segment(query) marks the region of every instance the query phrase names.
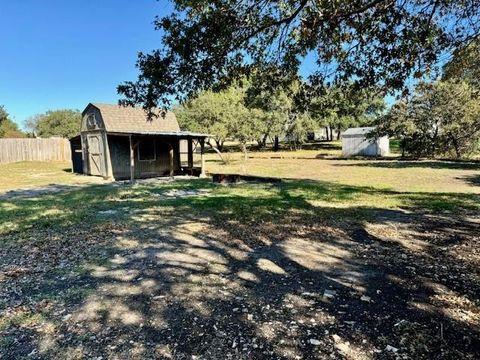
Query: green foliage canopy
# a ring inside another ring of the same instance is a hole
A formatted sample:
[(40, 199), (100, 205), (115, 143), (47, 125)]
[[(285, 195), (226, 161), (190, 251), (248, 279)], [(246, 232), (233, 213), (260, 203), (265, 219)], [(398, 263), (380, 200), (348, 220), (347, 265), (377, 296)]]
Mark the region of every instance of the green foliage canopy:
[(262, 138), (258, 140), (260, 146), (264, 146), (267, 138), (273, 138), (284, 137), (289, 143), (291, 147), (296, 148), (304, 141), (308, 132), (313, 131), (315, 127), (315, 123), (304, 106), (302, 95), (303, 83), (299, 78), (293, 81), (287, 86), (278, 86), (274, 88), (265, 88), (261, 78), (254, 76), (246, 93), (245, 102), (249, 108), (256, 109), (262, 113), (263, 122), (261, 124), (261, 132)]
[(25, 125), (31, 132), (40, 137), (48, 137), (57, 136), (66, 138), (70, 138), (79, 134), (81, 123), (81, 113), (77, 110), (63, 109), (65, 110), (51, 110), (43, 114), (39, 114), (27, 120)]
[(327, 126), (340, 132), (350, 127), (371, 125), (375, 120), (385, 109), (385, 105), (383, 97), (377, 88), (368, 88), (360, 89), (350, 83), (345, 84), (332, 86), (324, 88), (323, 94), (312, 99), (310, 108), (312, 115), (320, 126)]
[(458, 49), (454, 52), (451, 60), (444, 66), (444, 79), (460, 80), (465, 81), (479, 89), (480, 89), (480, 39), (478, 38), (464, 46)]
[(168, 106), (174, 97), (181, 100), (195, 96), (198, 92), (215, 87), (224, 88), (253, 71), (261, 71), (274, 89), (275, 82), (296, 78), (303, 59), (311, 54), (316, 60), (308, 79), (311, 86), (323, 86), (326, 80), (334, 82), (355, 81), (361, 88), (376, 85), (387, 91), (402, 89), (407, 79), (432, 73), (440, 54), (460, 48), (480, 33), (480, 8), (477, 0), (407, 0), (403, 1), (381, 0), (243, 0), (174, 0), (175, 10), (169, 15), (155, 20), (156, 29), (162, 32), (162, 46), (150, 53), (139, 53), (137, 64), (140, 73), (137, 80), (124, 83), (117, 88), (124, 104), (141, 104), (147, 111), (157, 105)]
[(216, 147), (221, 151), (225, 140), (230, 137), (237, 140), (244, 145), (249, 141), (256, 140), (262, 130), (264, 114), (256, 109), (250, 109), (246, 107), (244, 102), (246, 87), (236, 84), (223, 91), (219, 92), (207, 91), (200, 93), (197, 97), (190, 100), (175, 110), (181, 127), (191, 131), (203, 132), (211, 134), (216, 143)]
[(16, 138), (25, 137), (25, 134), (20, 130), (15, 122), (9, 118), (9, 113), (5, 110), (4, 106), (0, 105), (0, 138)]
[(379, 119), (379, 131), (382, 133), (401, 137), (404, 151), (412, 155), (425, 157), (446, 156), (454, 156), (458, 158), (467, 157), (479, 149), (480, 137), (480, 100), (477, 93), (472, 86), (465, 82), (453, 81), (439, 81), (431, 84), (420, 84), (417, 88), (416, 92), (411, 98), (396, 103), (386, 115)]

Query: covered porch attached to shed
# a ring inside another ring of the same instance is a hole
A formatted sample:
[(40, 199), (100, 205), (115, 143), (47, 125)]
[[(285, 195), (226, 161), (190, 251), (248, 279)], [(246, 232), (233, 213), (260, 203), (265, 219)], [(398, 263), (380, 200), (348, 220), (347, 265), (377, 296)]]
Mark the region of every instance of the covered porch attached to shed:
[[(172, 176), (180, 174), (196, 175), (201, 177), (205, 176), (205, 162), (204, 155), (206, 134), (201, 134), (186, 132), (151, 132), (117, 133), (107, 132), (108, 153), (106, 158), (110, 160), (109, 177), (116, 179), (129, 179), (132, 183), (135, 179), (164, 176)], [(200, 153), (200, 166), (194, 166), (194, 153)], [(186, 155), (186, 161), (182, 161), (182, 155)]]

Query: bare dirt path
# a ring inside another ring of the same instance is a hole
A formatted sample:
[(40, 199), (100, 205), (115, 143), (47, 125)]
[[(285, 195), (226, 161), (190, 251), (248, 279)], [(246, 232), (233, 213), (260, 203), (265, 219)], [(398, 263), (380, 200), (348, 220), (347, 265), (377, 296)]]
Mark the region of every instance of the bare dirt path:
[(369, 220), (361, 225), (344, 217), (340, 220), (322, 220), (304, 213), (282, 217), (281, 221), (252, 224), (233, 221), (208, 213), (192, 214), (193, 208), (185, 207), (181, 216), (170, 209), (152, 207), (131, 213), (132, 224), (114, 218), (92, 228), (87, 225), (67, 229), (61, 235), (37, 228), (35, 236), (58, 237), (59, 241), (13, 249), (5, 248), (0, 253), (2, 293), (0, 297), (3, 359), (32, 358), (146, 359), (385, 359), (410, 358), (475, 359), (480, 355), (479, 330), (479, 219), (389, 210), (369, 212)]

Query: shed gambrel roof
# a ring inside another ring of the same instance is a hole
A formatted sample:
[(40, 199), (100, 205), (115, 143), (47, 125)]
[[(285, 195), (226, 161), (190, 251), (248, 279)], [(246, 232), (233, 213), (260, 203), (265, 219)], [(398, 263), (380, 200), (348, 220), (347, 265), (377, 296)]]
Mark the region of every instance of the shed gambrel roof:
[(136, 107), (126, 107), (112, 104), (90, 103), (84, 111), (84, 113), (88, 110), (90, 106), (97, 108), (100, 112), (106, 131), (113, 133), (165, 133), (169, 132), (174, 133), (180, 132), (180, 128), (174, 113), (169, 111), (162, 117), (160, 108), (154, 111), (158, 116), (148, 120), (146, 113), (142, 108)]

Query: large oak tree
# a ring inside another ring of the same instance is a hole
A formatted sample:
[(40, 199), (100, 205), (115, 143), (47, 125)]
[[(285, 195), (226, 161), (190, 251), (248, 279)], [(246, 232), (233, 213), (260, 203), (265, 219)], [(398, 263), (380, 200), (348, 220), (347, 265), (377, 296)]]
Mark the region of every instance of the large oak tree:
[(296, 76), (303, 59), (308, 55), (316, 59), (316, 64), (309, 75), (309, 82), (313, 86), (341, 80), (350, 80), (361, 86), (379, 85), (384, 91), (400, 90), (411, 76), (420, 77), (432, 71), (440, 56), (447, 54), (475, 39), (479, 35), (480, 0), (222, 0), (174, 0), (175, 9), (169, 16), (155, 19), (155, 27), (163, 33), (161, 47), (150, 53), (139, 53), (137, 65), (141, 73), (136, 81), (123, 83), (118, 88), (123, 104), (140, 104), (147, 110), (155, 106), (168, 106), (174, 98), (182, 100), (196, 94), (200, 90), (225, 86), (251, 71), (262, 71), (268, 81), (287, 80)]

